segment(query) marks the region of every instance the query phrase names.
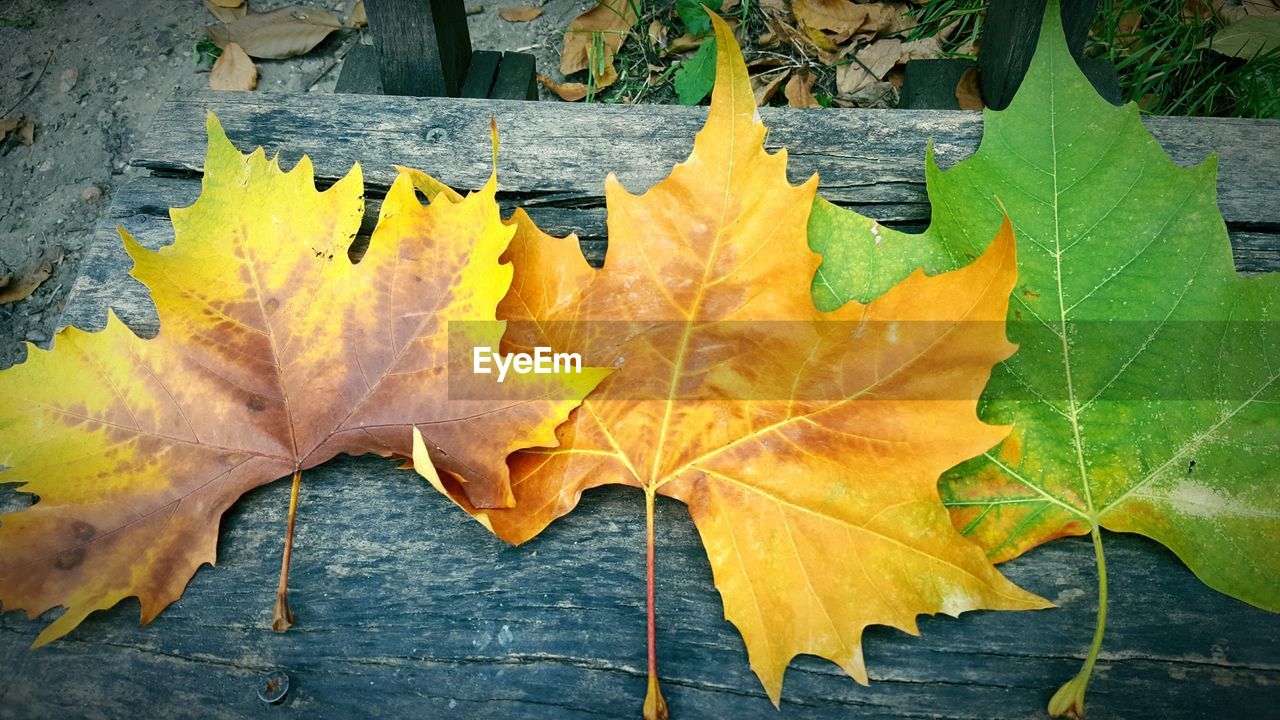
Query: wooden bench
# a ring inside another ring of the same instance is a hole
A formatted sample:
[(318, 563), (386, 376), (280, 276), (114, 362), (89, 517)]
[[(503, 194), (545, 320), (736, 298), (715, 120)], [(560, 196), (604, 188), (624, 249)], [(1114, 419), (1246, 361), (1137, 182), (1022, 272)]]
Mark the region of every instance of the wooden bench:
[(364, 0), (373, 44), (357, 44), (347, 53), (335, 89), (337, 93), (537, 100), (536, 60), (533, 55), (518, 52), (472, 51), (463, 0)]
[[(107, 716), (234, 718), (461, 717), (562, 719), (637, 716), (645, 689), (643, 503), (639, 493), (616, 487), (587, 493), (580, 508), (524, 547), (508, 548), (392, 461), (360, 457), (331, 463), (305, 476), (289, 595), (300, 624), (281, 636), (269, 631), (288, 497), (288, 483), (276, 483), (245, 496), (224, 520), (217, 569), (201, 569), (182, 599), (141, 630), (134, 601), (93, 616), (67, 638), (37, 652), (26, 650), (40, 626), (13, 612), (0, 616), (0, 718)], [(490, 171), (488, 120), (493, 114), (501, 131), (500, 179), (505, 207), (520, 204), (550, 233), (578, 231), (587, 256), (598, 263), (606, 250), (603, 174), (612, 169), (633, 192), (655, 183), (688, 154), (706, 109), (351, 96), (198, 94), (168, 101), (132, 163), (145, 174), (119, 190), (67, 305), (67, 321), (99, 327), (108, 304), (138, 328), (153, 327), (145, 291), (127, 279), (116, 223), (153, 248), (172, 241), (167, 208), (190, 204), (199, 193), (205, 111), (216, 110), (232, 140), (245, 151), (261, 144), (290, 163), (309, 153), (323, 185), (361, 161), (370, 201), (364, 230), (372, 227), (397, 163), (426, 169), (458, 188), (478, 188)], [(1013, 580), (1062, 606), (1039, 613), (991, 613), (921, 619), (922, 637), (872, 627), (864, 640), (872, 686), (859, 686), (828, 661), (800, 657), (787, 675), (782, 716), (774, 712), (749, 668), (741, 637), (724, 618), (707, 560), (684, 507), (661, 498), (658, 505), (658, 627), (664, 690), (674, 718), (1041, 717), (1050, 692), (1077, 671), (1091, 637), (1096, 594), (1092, 550), (1087, 539), (1058, 540), (1002, 567)], [(1207, 589), (1166, 550), (1141, 538), (1113, 535), (1108, 542), (1112, 600), (1104, 650), (1089, 696), (1090, 717), (1268, 717), (1280, 706), (1280, 618)], [(763, 110), (771, 147), (788, 146), (794, 181), (820, 171), (825, 197), (897, 226), (921, 227), (930, 215), (923, 187), (925, 142), (932, 137), (944, 166), (972, 153), (981, 134), (980, 115), (961, 111)], [(1271, 174), (1280, 161), (1280, 122), (1150, 117), (1148, 125), (1180, 164), (1220, 152), (1220, 201), (1242, 271), (1280, 270), (1280, 189)], [(255, 694), (267, 675), (287, 672), (292, 685), (281, 707), (265, 706)], [(21, 498), (0, 493), (12, 510)]]

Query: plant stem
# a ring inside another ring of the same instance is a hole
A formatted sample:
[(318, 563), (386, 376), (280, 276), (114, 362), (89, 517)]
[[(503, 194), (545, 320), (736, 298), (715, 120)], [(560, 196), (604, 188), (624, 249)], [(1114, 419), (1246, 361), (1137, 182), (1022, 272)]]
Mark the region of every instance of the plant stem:
[(1094, 638), (1081, 673), (1087, 679), (1091, 674), (1099, 654), (1104, 636), (1107, 612), (1107, 577), (1105, 556), (1103, 548), (1100, 527), (1095, 524), (1091, 532), (1096, 558), (1098, 573), (1098, 605), (1097, 618)]
[(1107, 574), (1100, 527), (1095, 524), (1091, 530), (1098, 570), (1098, 611), (1094, 638), (1086, 659), (1079, 673), (1059, 689), (1050, 700), (1048, 708), (1049, 714), (1055, 717), (1084, 718), (1085, 708), (1085, 695), (1090, 678), (1098, 657), (1104, 635), (1107, 609)]
[(667, 720), (669, 713), (659, 687), (657, 663), (655, 595), (655, 550), (654, 511), (656, 490), (647, 486), (644, 490), (646, 505), (646, 563), (648, 663), (648, 687), (643, 707), (643, 720)]
[(301, 478), (300, 470), (295, 470), (293, 477), (281, 571), (273, 620), (272, 629), (277, 632), (284, 632), (295, 623), (295, 618), (287, 600), (288, 575), (290, 567)]

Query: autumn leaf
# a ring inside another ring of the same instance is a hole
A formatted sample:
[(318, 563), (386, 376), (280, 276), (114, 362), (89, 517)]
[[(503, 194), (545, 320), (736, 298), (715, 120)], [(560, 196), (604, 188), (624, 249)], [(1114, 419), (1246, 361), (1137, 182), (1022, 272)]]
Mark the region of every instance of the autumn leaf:
[(267, 59), (282, 59), (306, 54), (333, 32), (344, 27), (343, 23), (333, 14), (321, 9), (299, 6), (293, 6), (262, 13), (251, 12), (232, 21), (206, 26), (206, 33), (220, 47), (225, 49), (229, 43), (236, 43), (251, 57)]
[[(491, 320), (512, 279), (512, 268), (498, 262), (514, 231), (499, 221), (495, 178), (466, 199), (451, 193), (424, 207), (415, 197), (416, 174), (402, 171), (386, 197), (378, 227), (358, 265), (346, 255), (364, 214), (360, 167), (325, 192), (317, 192), (307, 157), (286, 174), (260, 150), (246, 157), (235, 150), (211, 114), (202, 194), (192, 207), (172, 211), (176, 242), (154, 253), (121, 232), (137, 278), (152, 290), (162, 329), (154, 339), (138, 339), (113, 315), (97, 334), (69, 328), (58, 335), (54, 351), (31, 350), (28, 362), (0, 373), (0, 479), (40, 498), (32, 508), (0, 517), (0, 597), (6, 610), (25, 609), (32, 618), (58, 605), (67, 608), (35, 641), (40, 646), (66, 634), (91, 613), (132, 596), (140, 599), (144, 624), (176, 599), (200, 564), (213, 563), (220, 517), (241, 494), (283, 476), (298, 474), (341, 453), (411, 454), (413, 427), (430, 439), (435, 465), (463, 481), (476, 505), (505, 505), (511, 503), (506, 456), (518, 448), (554, 444), (554, 428), (602, 376), (599, 371), (543, 376), (516, 401), (492, 387), (484, 400), (453, 400), (451, 392), (492, 381), (480, 376), (447, 377), (447, 325), (458, 320)], [(291, 621), (281, 588), (277, 624)], [(502, 332), (499, 326), (484, 342), (495, 348)]]
[(571, 22), (563, 37), (560, 72), (565, 76), (588, 69), (597, 89), (603, 89), (613, 84), (617, 78), (617, 71), (613, 64), (613, 58), (637, 21), (636, 5), (630, 0), (602, 0), (598, 5), (580, 15)]
[(258, 77), (257, 68), (249, 57), (237, 43), (228, 43), (212, 67), (209, 83), (211, 89), (222, 91), (251, 91), (256, 88)]
[[(1007, 227), (978, 262), (936, 279), (917, 274), (874, 303), (820, 313), (808, 292), (819, 258), (808, 248), (805, 226), (818, 180), (792, 187), (786, 179), (786, 151), (768, 155), (742, 55), (727, 24), (713, 16), (718, 55), (717, 83), (707, 121), (688, 160), (641, 196), (630, 194), (611, 174), (605, 182), (610, 248), (601, 271), (587, 266), (574, 239), (543, 235), (520, 210), (509, 255), (518, 272), (498, 314), (510, 322), (507, 343), (516, 348), (540, 343), (583, 350), (588, 363), (619, 368), (557, 432), (560, 447), (517, 453), (510, 458), (516, 507), (504, 510), (477, 510), (457, 484), (424, 471), (429, 480), (504, 540), (522, 543), (575, 506), (583, 490), (618, 483), (643, 489), (649, 526), (650, 680), (645, 717), (663, 717), (653, 642), (653, 505), (657, 494), (685, 501), (704, 542), (728, 618), (742, 631), (752, 666), (775, 704), (780, 700), (784, 670), (795, 655), (809, 652), (830, 659), (860, 682), (868, 682), (859, 641), (865, 626), (883, 623), (915, 634), (917, 614), (1045, 607), (1045, 602), (1013, 586), (955, 531), (936, 491), (942, 471), (995, 445), (1008, 431), (977, 420), (977, 398), (992, 366), (1013, 352), (1002, 331), (1015, 265), (1013, 239)], [(635, 318), (619, 335), (618, 318)]]
[(1107, 597), (1102, 529), (1143, 534), (1171, 548), (1207, 585), (1259, 607), (1280, 612), (1280, 502), (1277, 495), (1276, 437), (1280, 437), (1280, 324), (1280, 275), (1239, 278), (1216, 200), (1214, 158), (1190, 168), (1176, 167), (1142, 125), (1136, 106), (1114, 107), (1098, 96), (1068, 53), (1056, 2), (1051, 2), (1028, 74), (1008, 110), (985, 113), (985, 136), (975, 155), (944, 172), (929, 158), (926, 172), (934, 222), (923, 235), (905, 235), (819, 200), (810, 223), (811, 240), (827, 257), (813, 288), (820, 307), (835, 307), (851, 298), (873, 298), (920, 264), (933, 273), (960, 265), (982, 250), (979, 239), (1001, 223), (1000, 198), (1016, 225), (1020, 242), (1020, 276), (1011, 311), (1011, 336), (1021, 351), (997, 369), (985, 397), (984, 419), (1016, 426), (1003, 446), (945, 476), (942, 489), (957, 526), (1001, 562), (1060, 536), (1092, 534), (1100, 573), (1099, 629), (1082, 672), (1050, 706), (1058, 714), (1082, 714), (1085, 687), (1100, 646)]
[(537, 18), (542, 15), (543, 11), (540, 7), (524, 5), (519, 6), (503, 7), (499, 8), (499, 14), (502, 19), (508, 22), (517, 23), (529, 22)]

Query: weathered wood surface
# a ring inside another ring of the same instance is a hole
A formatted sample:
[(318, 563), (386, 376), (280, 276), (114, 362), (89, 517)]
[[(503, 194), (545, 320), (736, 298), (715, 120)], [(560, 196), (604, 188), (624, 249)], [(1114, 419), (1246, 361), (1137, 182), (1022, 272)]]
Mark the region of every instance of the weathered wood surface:
[[(0, 616), (0, 718), (149, 717), (178, 718), (572, 718), (637, 717), (644, 690), (643, 499), (639, 493), (618, 487), (589, 492), (578, 510), (523, 547), (505, 547), (410, 472), (394, 470), (392, 460), (342, 459), (307, 474), (304, 482), (289, 595), (300, 625), (280, 636), (269, 630), (288, 496), (288, 482), (278, 482), (244, 497), (224, 520), (217, 567), (201, 569), (182, 599), (146, 628), (138, 628), (136, 602), (93, 616), (68, 638), (38, 651), (25, 650), (39, 626), (11, 613)], [(828, 662), (806, 656), (792, 663), (778, 715), (749, 669), (742, 640), (724, 617), (705, 556), (684, 506), (661, 498), (657, 510), (658, 622), (664, 690), (674, 718), (1040, 718), (1052, 688), (1077, 671), (1091, 635), (1095, 581), (1090, 544), (1076, 539), (1057, 541), (1003, 567), (1014, 581), (1058, 603), (1059, 609), (1021, 613), (980, 612), (921, 620), (921, 638), (880, 627), (867, 631), (865, 643), (872, 684), (862, 688)], [(1108, 536), (1112, 599), (1106, 644), (1089, 697), (1091, 718), (1273, 717), (1280, 700), (1280, 618), (1211, 592), (1157, 545), (1134, 537)], [(267, 707), (254, 697), (258, 680), (276, 670), (290, 674), (291, 690), (283, 708)]]
[[(264, 487), (243, 498), (225, 519), (217, 569), (202, 569), (183, 598), (147, 629), (136, 628), (136, 602), (94, 616), (68, 638), (34, 653), (25, 649), (40, 626), (12, 613), (0, 617), (0, 718), (151, 716), (206, 718), (367, 716), (549, 718), (635, 717), (644, 692), (643, 502), (638, 494), (618, 487), (588, 493), (579, 509), (523, 548), (506, 547), (391, 460), (341, 459), (306, 475), (291, 586), (300, 625), (282, 636), (268, 630), (288, 499), (287, 482)], [(338, 97), (235, 97), (202, 95), (174, 100), (162, 111), (135, 164), (159, 174), (137, 180), (119, 194), (68, 307), (68, 319), (94, 327), (111, 303), (128, 322), (147, 327), (146, 291), (128, 283), (113, 226), (120, 223), (153, 248), (172, 240), (166, 208), (189, 204), (199, 191), (204, 111), (214, 108), (239, 147), (265, 146), (291, 164), (304, 151), (311, 155), (323, 184), (363, 161), (370, 200), (366, 231), (398, 163), (418, 166), (461, 188), (478, 186), (489, 173), (488, 116), (494, 112), (504, 136), (500, 170), (505, 202), (523, 204), (551, 232), (579, 231), (597, 260), (604, 250), (603, 171), (614, 168), (628, 188), (640, 192), (686, 155), (705, 111), (680, 108), (588, 108), (555, 104)], [(1095, 606), (1092, 550), (1087, 542), (1063, 539), (1002, 567), (1012, 579), (1061, 606), (1038, 613), (977, 613), (922, 621), (922, 638), (874, 627), (865, 636), (872, 686), (860, 687), (825, 660), (798, 658), (788, 675), (781, 717), (828, 718), (864, 717), (1039, 718), (1053, 688), (1077, 671), (1090, 639)], [(1107, 642), (1089, 698), (1091, 718), (1268, 717), (1280, 706), (1280, 619), (1205, 588), (1167, 551), (1140, 538), (1110, 535), (1111, 601)], [(971, 152), (981, 131), (978, 115), (954, 112), (766, 112), (772, 146), (789, 146), (794, 180), (820, 170), (825, 196), (896, 224), (919, 227), (929, 216), (922, 185), (924, 143), (932, 135), (944, 166)], [(749, 669), (742, 640), (724, 619), (707, 561), (685, 509), (665, 499), (658, 506), (659, 633), (665, 693), (675, 718), (778, 717)], [(1268, 176), (1280, 157), (1280, 123), (1152, 119), (1148, 124), (1180, 163), (1199, 161), (1215, 146), (1222, 152), (1222, 201), (1241, 268), (1278, 268), (1280, 188)], [(275, 670), (289, 673), (293, 685), (283, 708), (266, 707), (254, 695), (258, 680)], [(20, 508), (28, 498), (0, 491), (0, 511)]]
[(391, 95), (420, 96), (436, 96), (457, 95), (462, 85), (471, 51), (470, 39), (463, 0), (365, 0), (365, 7), (380, 62), (380, 76), (384, 93)]
[[(145, 333), (152, 328), (145, 291), (125, 275), (128, 264), (113, 229), (117, 223), (154, 248), (172, 240), (167, 208), (189, 205), (197, 196), (205, 146), (202, 129), (207, 111), (214, 110), (231, 138), (244, 150), (262, 145), (289, 166), (305, 153), (312, 158), (320, 184), (331, 183), (360, 161), (370, 205), (366, 215), (366, 231), (376, 222), (377, 202), (394, 179), (393, 163), (417, 167), (458, 188), (478, 188), (490, 174), (489, 117), (496, 117), (502, 140), (498, 172), (505, 205), (521, 204), (548, 233), (578, 232), (588, 258), (599, 264), (606, 250), (603, 175), (611, 169), (628, 189), (639, 192), (656, 182), (687, 156), (706, 109), (669, 106), (623, 107), (449, 99), (295, 95), (237, 96), (200, 93), (167, 102), (132, 163), (165, 177), (141, 179), (121, 189), (73, 290), (65, 321), (83, 327), (101, 327), (103, 304), (114, 304), (124, 320)], [(889, 224), (911, 228), (926, 225), (930, 213), (923, 182), (925, 147), (932, 138), (939, 163), (946, 167), (971, 154), (981, 135), (981, 115), (960, 111), (844, 110), (804, 113), (778, 109), (762, 111), (772, 148), (788, 147), (790, 176), (796, 183), (818, 171), (823, 197)], [(1280, 190), (1270, 169), (1280, 165), (1280, 121), (1151, 117), (1144, 121), (1177, 163), (1188, 166), (1218, 152), (1220, 204), (1242, 272), (1280, 271)]]

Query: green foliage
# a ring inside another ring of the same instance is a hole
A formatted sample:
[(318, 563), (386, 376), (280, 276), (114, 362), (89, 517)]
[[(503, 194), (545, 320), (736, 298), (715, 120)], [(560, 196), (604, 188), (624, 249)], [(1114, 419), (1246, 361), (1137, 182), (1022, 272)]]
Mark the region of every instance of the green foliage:
[(714, 38), (708, 38), (691, 58), (681, 63), (674, 76), (674, 85), (679, 103), (683, 105), (697, 105), (709, 94), (714, 84), (716, 72), (716, 43)]
[(919, 266), (931, 274), (961, 266), (980, 254), (1007, 211), (1017, 234), (1019, 278), (1010, 308), (1009, 336), (1021, 349), (995, 371), (984, 395), (983, 419), (1016, 428), (1002, 447), (948, 472), (939, 488), (961, 530), (1002, 561), (1062, 535), (1092, 533), (1098, 555), (1101, 586), (1099, 628), (1083, 671), (1054, 702), (1082, 699), (1099, 648), (1105, 611), (1105, 574), (1100, 528), (1143, 534), (1171, 548), (1204, 582), (1217, 590), (1269, 610), (1280, 611), (1280, 506), (1274, 444), (1280, 430), (1280, 273), (1239, 278), (1216, 197), (1216, 158), (1185, 169), (1174, 164), (1141, 123), (1136, 106), (1114, 107), (1098, 96), (1070, 56), (1054, 1), (1023, 84), (1007, 110), (985, 112), (983, 141), (974, 155), (943, 172), (929, 153), (926, 176), (934, 220), (925, 234), (906, 235), (818, 199), (810, 219), (810, 243), (825, 258), (814, 283), (815, 302), (824, 310), (852, 299), (871, 300)]
[[(1246, 60), (1224, 56), (1208, 49), (1209, 41), (1221, 28), (1215, 16), (1184, 12), (1184, 3), (1150, 3), (1145, 0), (1103, 0), (1087, 53), (1106, 57), (1116, 65), (1124, 100), (1138, 103), (1142, 110), (1151, 114), (1249, 117), (1280, 117), (1280, 95), (1274, 91), (1280, 84), (1280, 52), (1263, 53)], [(1141, 19), (1136, 28), (1131, 29), (1121, 18), (1134, 18), (1136, 13)]]
[(676, 12), (688, 33), (696, 37), (701, 37), (707, 35), (711, 29), (710, 17), (700, 0), (676, 0)]
[(216, 45), (213, 41), (207, 38), (203, 38), (196, 42), (191, 53), (193, 65), (198, 66), (211, 66), (222, 53), (222, 49)]

